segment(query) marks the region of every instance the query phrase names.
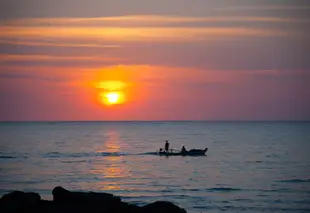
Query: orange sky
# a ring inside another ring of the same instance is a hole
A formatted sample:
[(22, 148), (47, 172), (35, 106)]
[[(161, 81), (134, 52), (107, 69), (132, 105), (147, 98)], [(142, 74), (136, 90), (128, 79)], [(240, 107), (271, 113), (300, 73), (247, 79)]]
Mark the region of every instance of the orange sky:
[[(42, 12), (31, 10), (32, 0), (28, 2), (23, 12), (8, 3), (13, 11), (9, 14), (2, 14), (0, 22), (0, 88), (1, 108), (0, 121), (13, 120), (305, 120), (310, 119), (310, 65), (307, 57), (310, 52), (310, 44), (307, 38), (309, 31), (307, 27), (310, 21), (306, 14), (310, 8), (293, 5), (277, 5), (271, 0), (264, 3), (251, 4), (240, 0), (234, 5), (201, 3), (193, 4), (193, 10), (186, 13), (179, 10), (160, 13), (165, 10), (158, 5), (152, 9), (147, 6), (128, 7), (128, 14), (120, 14), (125, 8), (109, 12), (105, 11), (94, 14), (86, 13), (87, 9), (79, 14), (65, 14), (59, 10)], [(67, 7), (60, 2), (55, 1), (57, 7)], [(206, 8), (204, 14), (198, 8)], [(99, 5), (93, 4), (94, 8)]]

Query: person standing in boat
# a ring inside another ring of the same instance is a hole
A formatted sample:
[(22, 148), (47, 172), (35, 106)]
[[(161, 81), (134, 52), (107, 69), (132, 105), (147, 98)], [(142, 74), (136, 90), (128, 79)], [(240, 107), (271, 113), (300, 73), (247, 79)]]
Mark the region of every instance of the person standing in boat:
[(168, 152), (169, 148), (169, 144), (168, 140), (166, 140), (165, 147), (165, 151)]
[(184, 145), (183, 144), (181, 151), (182, 155), (184, 152), (185, 154), (187, 150), (186, 149)]

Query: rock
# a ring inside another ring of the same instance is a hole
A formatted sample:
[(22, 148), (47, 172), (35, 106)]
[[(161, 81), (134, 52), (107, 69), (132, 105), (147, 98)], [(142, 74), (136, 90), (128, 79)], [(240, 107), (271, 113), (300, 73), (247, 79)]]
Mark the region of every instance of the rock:
[(111, 211), (111, 212), (116, 213), (144, 213), (140, 210), (142, 210), (142, 208), (136, 205), (130, 204), (123, 202), (120, 203), (112, 208)]
[(61, 205), (68, 207), (66, 208), (72, 207), (69, 211), (79, 212), (83, 212), (82, 209), (85, 209), (85, 211), (98, 212), (107, 212), (112, 211), (115, 209), (120, 209), (122, 203), (120, 197), (115, 196), (112, 194), (107, 193), (87, 192), (76, 192), (67, 190), (60, 186), (56, 186), (52, 191), (53, 197), (53, 201), (58, 204), (63, 204)]
[(35, 193), (27, 193), (20, 191), (14, 191), (3, 196), (0, 200), (0, 212), (11, 213), (22, 213), (26, 212), (33, 213), (74, 213), (186, 213), (186, 211), (170, 202), (163, 201), (159, 201), (146, 205), (142, 207), (124, 202), (118, 197), (108, 193), (84, 192), (73, 192), (65, 189), (60, 186), (56, 186), (52, 191), (53, 197), (53, 201), (42, 200), (39, 194)]
[(149, 204), (146, 205), (142, 207), (142, 211), (146, 213), (185, 213), (187, 212), (183, 209), (170, 202), (164, 201), (156, 201), (156, 202)]
[(39, 194), (31, 192), (25, 193), (27, 192), (18, 191), (14, 191), (4, 195), (0, 200), (0, 212), (15, 211), (19, 211), (20, 209), (31, 208), (35, 207), (38, 202), (39, 202), (41, 198)]
[(52, 191), (53, 197), (54, 202), (65, 203), (69, 203), (73, 202), (75, 203), (80, 202), (84, 203), (93, 202), (98, 202), (105, 203), (110, 202), (117, 203), (121, 202), (121, 201), (120, 197), (115, 196), (112, 194), (107, 193), (87, 192), (74, 192), (67, 190), (60, 186), (56, 186)]

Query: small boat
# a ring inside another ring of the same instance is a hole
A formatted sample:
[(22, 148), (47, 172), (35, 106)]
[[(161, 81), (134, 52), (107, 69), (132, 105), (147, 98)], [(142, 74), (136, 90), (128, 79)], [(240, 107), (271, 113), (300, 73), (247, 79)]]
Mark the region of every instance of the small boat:
[(209, 148), (204, 148), (206, 149), (192, 149), (188, 151), (182, 151), (184, 152), (180, 151), (176, 152), (173, 150), (167, 151), (169, 152), (163, 151), (157, 151), (158, 155), (165, 156), (204, 156), (206, 153), (208, 149)]

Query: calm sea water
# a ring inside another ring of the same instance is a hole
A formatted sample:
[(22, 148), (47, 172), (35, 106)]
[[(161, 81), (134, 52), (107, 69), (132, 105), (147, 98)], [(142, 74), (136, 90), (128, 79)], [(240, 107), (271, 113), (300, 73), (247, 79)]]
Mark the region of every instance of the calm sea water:
[[(310, 212), (310, 123), (306, 122), (54, 122), (50, 123), (0, 123), (0, 196), (13, 189), (39, 192), (44, 199), (52, 199), (51, 191), (55, 186), (60, 185), (70, 190), (95, 191), (111, 192), (122, 197), (126, 201), (142, 205), (159, 200), (166, 200), (171, 201), (192, 213), (201, 212)], [(183, 144), (188, 148), (209, 148), (207, 156), (197, 157), (185, 157), (179, 156), (167, 157), (154, 155), (155, 151), (164, 146), (164, 140), (170, 140), (170, 146), (179, 150)]]

